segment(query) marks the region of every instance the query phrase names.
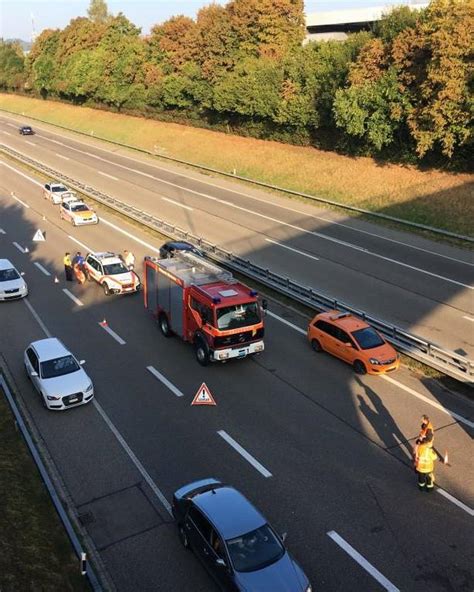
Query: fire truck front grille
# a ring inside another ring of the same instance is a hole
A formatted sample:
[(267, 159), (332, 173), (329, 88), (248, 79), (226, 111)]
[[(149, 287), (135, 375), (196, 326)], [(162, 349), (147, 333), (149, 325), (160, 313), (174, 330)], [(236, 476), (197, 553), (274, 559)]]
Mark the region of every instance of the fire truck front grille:
[(221, 337), (214, 337), (214, 347), (228, 347), (239, 346), (252, 341), (256, 341), (262, 339), (264, 335), (264, 329), (260, 327), (253, 336), (252, 331), (244, 331), (244, 332)]

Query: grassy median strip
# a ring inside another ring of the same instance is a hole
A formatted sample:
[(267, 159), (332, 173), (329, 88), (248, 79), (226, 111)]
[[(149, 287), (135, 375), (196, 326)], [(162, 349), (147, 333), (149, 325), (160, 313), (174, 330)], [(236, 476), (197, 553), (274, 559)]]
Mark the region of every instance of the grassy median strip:
[(229, 135), (204, 129), (113, 113), (55, 102), (2, 94), (0, 98), (0, 107), (27, 116), (31, 116), (78, 131), (145, 149), (155, 153), (192, 162), (250, 178), (301, 192), (334, 200), (340, 203), (355, 206), (462, 234), (474, 236), (474, 226), (472, 222), (472, 204), (474, 200), (473, 176), (466, 173), (459, 174), (438, 170), (421, 170), (415, 167), (380, 163), (371, 158), (359, 158), (349, 157), (308, 147), (301, 147)]
[(23, 440), (20, 432), (16, 430), (13, 416), (5, 398), (1, 395), (0, 400), (0, 586), (1, 592), (31, 592), (35, 591), (62, 592), (91, 590), (86, 581), (80, 574), (79, 563), (47, 493), (35, 465)]

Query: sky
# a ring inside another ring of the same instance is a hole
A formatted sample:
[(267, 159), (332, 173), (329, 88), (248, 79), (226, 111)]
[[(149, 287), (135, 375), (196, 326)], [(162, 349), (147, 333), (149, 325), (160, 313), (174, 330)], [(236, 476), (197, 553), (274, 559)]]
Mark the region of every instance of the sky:
[[(87, 9), (89, 5), (89, 0), (0, 0), (0, 37), (4, 39), (18, 38), (27, 41), (31, 40), (32, 32), (32, 14), (34, 18), (34, 26), (37, 34), (46, 28), (64, 28), (72, 18), (79, 16), (87, 16)], [(142, 28), (142, 33), (147, 34), (153, 25), (162, 22), (175, 15), (182, 14), (193, 17), (201, 7), (210, 4), (212, 0), (108, 0), (107, 4), (110, 12), (114, 14), (122, 12), (136, 25)], [(396, 3), (396, 0), (306, 0), (305, 5), (306, 13), (313, 13), (319, 11), (375, 6)], [(226, 4), (226, 0), (217, 0), (217, 3)]]

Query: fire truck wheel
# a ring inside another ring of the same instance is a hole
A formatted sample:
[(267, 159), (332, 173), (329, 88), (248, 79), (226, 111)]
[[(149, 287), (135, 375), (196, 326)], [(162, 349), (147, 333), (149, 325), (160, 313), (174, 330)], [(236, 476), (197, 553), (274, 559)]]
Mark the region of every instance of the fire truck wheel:
[(172, 333), (167, 316), (166, 315), (162, 313), (159, 317), (159, 326), (162, 333), (165, 337), (169, 337), (173, 334)]
[(206, 346), (200, 338), (195, 343), (195, 350), (196, 358), (198, 362), (201, 366), (208, 366), (210, 359), (209, 352)]

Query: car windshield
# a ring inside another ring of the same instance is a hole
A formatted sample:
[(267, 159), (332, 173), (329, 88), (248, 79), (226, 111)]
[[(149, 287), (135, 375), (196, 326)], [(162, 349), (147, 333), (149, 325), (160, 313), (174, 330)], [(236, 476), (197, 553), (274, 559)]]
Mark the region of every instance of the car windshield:
[(118, 262), (112, 264), (104, 265), (104, 274), (107, 275), (112, 275), (119, 274), (128, 273), (129, 271), (125, 265), (122, 263)]
[(359, 346), (362, 350), (366, 350), (378, 347), (384, 345), (384, 341), (381, 337), (374, 329), (370, 327), (366, 327), (366, 328), (358, 330), (352, 333), (352, 336), (356, 341)]
[(71, 210), (75, 212), (88, 211), (89, 209), (86, 204), (78, 204), (76, 205), (71, 205)]
[(51, 190), (53, 191), (51, 192), (66, 192), (67, 190), (67, 188), (63, 186), (52, 186)]
[(52, 378), (64, 375), (78, 371), (80, 368), (78, 364), (71, 354), (66, 356), (46, 361), (41, 363), (41, 372), (42, 378)]
[(256, 571), (274, 563), (280, 559), (284, 554), (285, 550), (282, 544), (267, 524), (247, 534), (226, 541), (230, 558), (236, 571), (243, 572), (247, 572)]
[(17, 271), (13, 268), (9, 269), (0, 270), (0, 282), (15, 280), (20, 278), (20, 276)]
[(223, 330), (239, 328), (255, 324), (260, 322), (260, 310), (257, 302), (252, 302), (243, 304), (236, 305), (218, 308), (216, 312), (218, 329)]

